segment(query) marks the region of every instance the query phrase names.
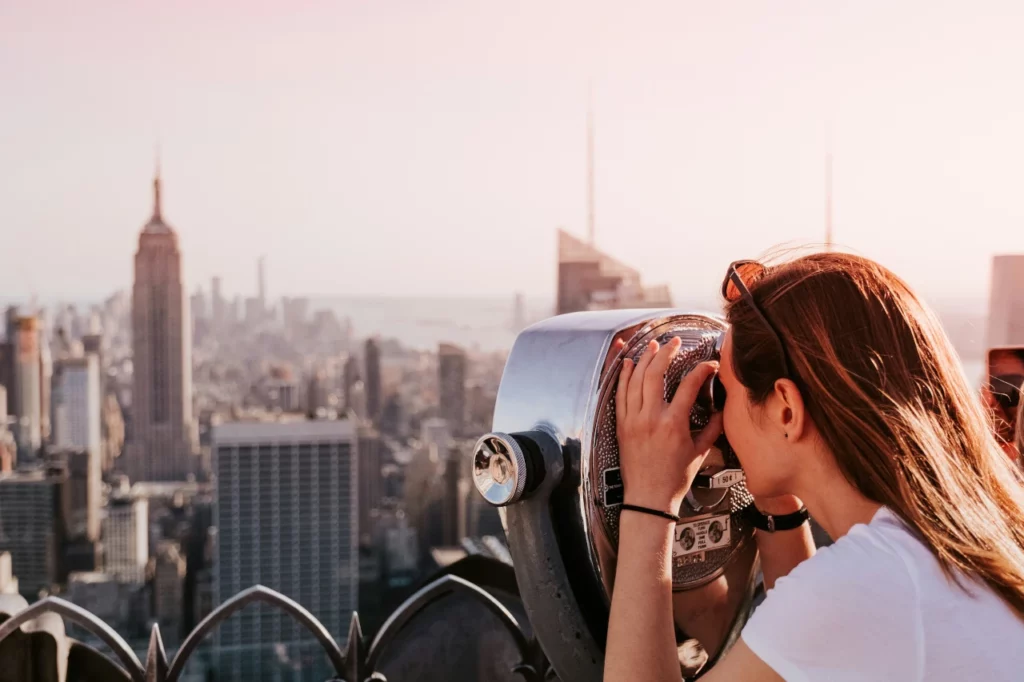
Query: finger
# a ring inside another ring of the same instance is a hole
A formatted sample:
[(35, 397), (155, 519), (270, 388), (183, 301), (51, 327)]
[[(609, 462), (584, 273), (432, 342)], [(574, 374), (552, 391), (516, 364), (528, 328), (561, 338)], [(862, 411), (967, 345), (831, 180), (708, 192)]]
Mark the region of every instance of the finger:
[(713, 414), (707, 425), (700, 432), (694, 442), (694, 452), (701, 454), (706, 452), (711, 448), (722, 432), (722, 413), (718, 413)]
[(681, 382), (671, 403), (672, 418), (687, 418), (703, 383), (713, 374), (717, 371), (718, 363), (712, 362), (704, 362), (696, 366)]
[(607, 372), (621, 353), (625, 345), (625, 339), (616, 339), (612, 344), (607, 355), (602, 371), (602, 377), (606, 371)]
[(627, 399), (627, 395), (630, 378), (634, 370), (634, 362), (628, 358), (623, 360), (618, 379), (618, 383), (616, 391), (616, 399), (615, 403), (617, 419), (619, 423), (626, 416), (628, 408)]
[(665, 379), (666, 373), (673, 359), (677, 354), (681, 344), (681, 339), (674, 337), (656, 353), (647, 369), (643, 384), (643, 404), (649, 408), (659, 405), (664, 402), (665, 390)]
[(643, 409), (643, 393), (642, 393), (646, 370), (658, 350), (658, 343), (655, 341), (651, 341), (638, 361), (630, 379), (627, 398), (628, 408), (632, 413), (636, 413)]

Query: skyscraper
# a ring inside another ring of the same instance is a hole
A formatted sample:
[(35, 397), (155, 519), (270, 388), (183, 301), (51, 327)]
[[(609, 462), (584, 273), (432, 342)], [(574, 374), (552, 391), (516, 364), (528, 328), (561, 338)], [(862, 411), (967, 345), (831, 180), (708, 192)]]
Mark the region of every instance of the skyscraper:
[(989, 308), (987, 346), (992, 347), (1024, 344), (1024, 297), (1020, 296), (1024, 288), (1024, 255), (995, 255), (992, 262), (992, 279)]
[(35, 601), (41, 589), (48, 588), (62, 579), (61, 551), (64, 541), (65, 520), (63, 516), (65, 485), (67, 481), (66, 471), (37, 470), (0, 474), (0, 552), (11, 552), (13, 572), (19, 579), (21, 593), (30, 601)]
[(99, 451), (84, 449), (55, 449), (48, 452), (48, 462), (61, 461), (68, 473), (68, 504), (66, 509), (68, 536), (72, 540), (84, 539), (91, 542), (100, 541), (102, 482), (101, 457)]
[(359, 426), (358, 431), (358, 452), (359, 506), (358, 525), (361, 538), (371, 538), (375, 529), (376, 514), (379, 510), (383, 493), (382, 456), (383, 443), (380, 435), (373, 426)]
[(49, 442), (51, 435), (51, 397), (53, 365), (49, 341), (46, 331), (46, 325), (42, 318), (38, 319), (38, 342), (39, 364), (38, 368), (39, 380), (40, 412), (40, 437), (42, 442)]
[(101, 407), (102, 395), (98, 357), (91, 353), (81, 357), (62, 358), (57, 361), (53, 382), (54, 389), (53, 396), (53, 444), (59, 449), (89, 450), (99, 458), (101, 445)]
[(365, 343), (364, 359), (365, 369), (365, 380), (367, 411), (367, 417), (372, 421), (376, 422), (380, 416), (382, 405), (381, 362), (379, 340), (370, 337)]
[(213, 328), (218, 332), (222, 332), (224, 328), (226, 317), (226, 303), (223, 296), (222, 287), (222, 281), (220, 277), (216, 276), (211, 279), (211, 312)]
[[(213, 462), (216, 484), (213, 525), (218, 529), (214, 565), (214, 603), (218, 603), (255, 584), (263, 584), (298, 601), (318, 618), (336, 640), (343, 641), (357, 600), (359, 575), (358, 538), (358, 472), (356, 425), (347, 420), (232, 423), (215, 426), (213, 436)], [(219, 678), (251, 681), (325, 679), (330, 677), (319, 645), (292, 619), (279, 611), (248, 609), (227, 620), (217, 631)]]
[(154, 208), (152, 217), (142, 230), (136, 255), (132, 313), (133, 349), (132, 442), (129, 446), (125, 466), (133, 481), (183, 480), (190, 473), (192, 462), (191, 339), (188, 304), (182, 281), (182, 259), (176, 232), (164, 221), (161, 210), (161, 181), (158, 173), (154, 180)]
[(206, 295), (200, 286), (192, 295), (190, 301), (190, 311), (194, 321), (201, 320), (205, 320), (209, 315), (207, 308), (207, 304)]
[(4, 385), (0, 384), (0, 474), (10, 472), (13, 468), (16, 451), (16, 444), (13, 437), (8, 428), (8, 413), (7, 400), (8, 392)]
[(639, 272), (598, 251), (595, 238), (594, 123), (592, 104), (588, 100), (586, 161), (587, 177), (587, 242), (581, 241), (562, 229), (558, 230), (558, 271), (556, 315), (580, 311), (631, 308), (648, 308), (671, 307), (671, 296), (667, 286), (645, 287), (641, 284)]
[(145, 579), (145, 569), (149, 558), (148, 539), (148, 500), (144, 498), (117, 497), (111, 500), (107, 510), (103, 534), (105, 557), (105, 570), (126, 582), (142, 583)]
[(558, 230), (558, 243), (557, 315), (588, 310), (604, 310), (626, 308), (649, 308), (672, 307), (671, 297), (667, 286), (644, 287), (639, 272), (627, 266), (563, 230)]
[(15, 430), (19, 458), (32, 457), (38, 452), (42, 442), (41, 419), (42, 397), (40, 384), (41, 374), (40, 368), (39, 335), (37, 318), (31, 317), (17, 317), (14, 345), (15, 398), (12, 402), (17, 422)]
[(103, 337), (101, 333), (91, 333), (82, 336), (81, 340), (84, 354), (88, 355), (92, 354), (96, 356), (98, 369), (100, 374), (100, 382), (101, 390), (105, 385), (104, 374)]
[(356, 382), (360, 380), (360, 375), (358, 362), (355, 356), (350, 355), (345, 362), (343, 372), (343, 387), (344, 409), (347, 411), (353, 409), (353, 405), (352, 392)]
[(452, 447), (445, 454), (443, 469), (444, 492), (440, 500), (441, 516), (442, 546), (457, 546), (467, 534), (467, 513), (468, 481), (461, 476), (462, 464), (463, 460), (457, 447)]
[(265, 313), (267, 309), (266, 274), (265, 269), (265, 257), (261, 255), (258, 261), (258, 298), (262, 311)]
[(466, 352), (461, 348), (453, 344), (443, 343), (439, 347), (439, 380), (440, 416), (447, 421), (453, 435), (458, 436), (464, 435), (466, 414), (466, 391), (467, 359)]
[(176, 640), (180, 634), (184, 608), (184, 586), (186, 574), (186, 560), (177, 541), (163, 540), (156, 547), (152, 585), (154, 616), (160, 624), (162, 632)]
[(514, 298), (513, 311), (511, 325), (512, 331), (519, 333), (526, 325), (526, 317), (524, 296), (521, 292), (517, 292)]
[(8, 415), (16, 416), (18, 407), (14, 404), (17, 398), (16, 381), (16, 362), (15, 343), (17, 327), (17, 308), (11, 305), (5, 312), (4, 318), (5, 328), (5, 335), (3, 340), (0, 344), (0, 385), (5, 387), (10, 403), (8, 407)]

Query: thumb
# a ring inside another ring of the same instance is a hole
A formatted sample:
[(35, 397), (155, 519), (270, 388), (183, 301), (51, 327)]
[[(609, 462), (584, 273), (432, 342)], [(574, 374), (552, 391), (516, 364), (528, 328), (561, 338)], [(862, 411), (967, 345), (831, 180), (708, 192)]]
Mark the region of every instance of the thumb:
[(716, 412), (711, 417), (708, 424), (703, 428), (694, 441), (694, 449), (695, 453), (702, 454), (706, 453), (712, 446), (721, 434), (723, 430), (722, 423), (722, 412)]
[(718, 370), (718, 362), (702, 362), (692, 369), (683, 379), (679, 385), (670, 406), (674, 418), (683, 419), (688, 419), (692, 407), (697, 397), (701, 387), (708, 378)]

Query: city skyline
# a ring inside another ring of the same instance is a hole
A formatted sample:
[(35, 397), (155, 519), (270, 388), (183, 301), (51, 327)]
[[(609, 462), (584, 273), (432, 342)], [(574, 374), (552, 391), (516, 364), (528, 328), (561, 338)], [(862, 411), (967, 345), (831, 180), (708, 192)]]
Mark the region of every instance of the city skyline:
[[(1024, 250), (1024, 208), (1017, 199), (1016, 159), (1024, 153), (1024, 97), (1012, 86), (1024, 49), (1017, 40), (1024, 18), (1007, 2), (966, 9), (868, 3), (840, 9), (795, 3), (791, 14), (751, 3), (733, 10), (649, 4), (645, 13), (597, 3), (553, 9), (530, 5), (511, 18), (455, 1), (424, 8), (265, 7), (242, 16), (231, 8), (125, 6), (109, 1), (82, 7), (44, 2), (5, 10), (0, 57), (22, 66), (0, 76), (13, 105), (0, 112), (5, 158), (0, 161), (0, 230), (17, 237), (22, 256), (0, 274), (0, 289), (13, 298), (100, 297), (130, 282), (130, 238), (144, 204), (155, 142), (161, 145), (171, 221), (181, 225), (188, 291), (220, 274), (231, 292), (252, 290), (255, 259), (267, 253), (271, 295), (501, 295), (553, 296), (555, 285), (555, 229), (586, 235), (587, 82), (594, 84), (596, 242), (685, 300), (715, 291), (726, 263), (786, 243), (820, 243), (824, 237), (825, 121), (831, 121), (835, 243), (883, 261), (928, 296), (987, 296), (990, 255)], [(937, 246), (937, 255), (922, 258), (922, 245)]]

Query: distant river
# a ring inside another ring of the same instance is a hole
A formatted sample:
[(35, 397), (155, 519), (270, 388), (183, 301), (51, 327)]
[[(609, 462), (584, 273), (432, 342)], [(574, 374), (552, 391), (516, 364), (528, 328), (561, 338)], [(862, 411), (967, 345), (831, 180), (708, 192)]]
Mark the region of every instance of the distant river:
[[(329, 308), (341, 318), (350, 318), (356, 338), (377, 334), (399, 340), (404, 346), (420, 350), (435, 350), (440, 342), (452, 342), (482, 351), (498, 351), (510, 349), (519, 330), (514, 327), (514, 299), (470, 298), (317, 297), (311, 299), (312, 309)], [(554, 302), (546, 298), (525, 298), (524, 303), (524, 318), (528, 324), (551, 315)], [(974, 387), (980, 386), (985, 362), (981, 357), (968, 355), (963, 364), (968, 379)], [(694, 309), (705, 309), (698, 305)]]

